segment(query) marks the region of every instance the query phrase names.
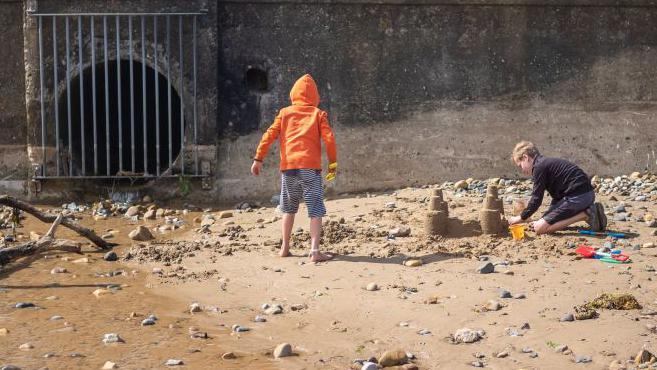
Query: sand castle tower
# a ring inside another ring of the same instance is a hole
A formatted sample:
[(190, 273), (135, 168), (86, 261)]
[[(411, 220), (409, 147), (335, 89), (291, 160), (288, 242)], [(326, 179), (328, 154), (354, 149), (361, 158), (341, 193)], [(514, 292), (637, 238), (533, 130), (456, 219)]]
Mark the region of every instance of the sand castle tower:
[(486, 196), (484, 200), (483, 207), (480, 211), (480, 215), (479, 215), (482, 232), (485, 234), (500, 234), (506, 229), (506, 222), (503, 218), (504, 214), (503, 201), (498, 196), (498, 188), (496, 185), (490, 184), (487, 188)]
[(432, 189), (432, 193), (429, 202), (429, 210), (426, 216), (425, 223), (425, 230), (428, 235), (445, 235), (447, 231), (448, 211), (448, 204), (444, 201), (442, 189)]

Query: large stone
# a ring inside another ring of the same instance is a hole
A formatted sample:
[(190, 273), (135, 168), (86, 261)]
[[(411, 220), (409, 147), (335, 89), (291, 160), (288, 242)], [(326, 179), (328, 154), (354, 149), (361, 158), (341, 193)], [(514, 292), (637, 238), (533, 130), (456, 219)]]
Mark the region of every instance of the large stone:
[(144, 219), (148, 220), (152, 220), (156, 218), (156, 210), (152, 209), (151, 209), (147, 211), (146, 211), (144, 215)]
[(110, 251), (105, 254), (103, 258), (104, 258), (105, 261), (111, 262), (116, 261), (118, 260), (118, 256), (114, 251)]
[(379, 360), (379, 365), (383, 367), (387, 367), (401, 365), (402, 365), (409, 361), (405, 350), (396, 349), (398, 350), (385, 351), (380, 357)]
[(648, 351), (644, 349), (642, 349), (637, 355), (635, 358), (635, 364), (637, 365), (654, 362), (655, 356)]
[(147, 227), (143, 226), (138, 226), (135, 230), (131, 231), (128, 236), (131, 240), (140, 241), (148, 241), (154, 239), (154, 237), (150, 230)]
[(454, 343), (473, 343), (483, 338), (485, 334), (485, 330), (474, 330), (467, 328), (463, 328), (458, 330), (452, 335), (452, 339)]
[(481, 274), (484, 274), (493, 273), (495, 269), (493, 263), (489, 262), (486, 263), (481, 265), (477, 268), (477, 272)]
[(138, 216), (140, 212), (140, 207), (138, 206), (131, 206), (133, 207), (129, 207), (125, 214), (125, 216), (131, 218), (135, 216)]
[(279, 358), (291, 356), (292, 354), (292, 348), (290, 344), (286, 343), (281, 343), (283, 344), (280, 344), (275, 348), (273, 353), (275, 358)]

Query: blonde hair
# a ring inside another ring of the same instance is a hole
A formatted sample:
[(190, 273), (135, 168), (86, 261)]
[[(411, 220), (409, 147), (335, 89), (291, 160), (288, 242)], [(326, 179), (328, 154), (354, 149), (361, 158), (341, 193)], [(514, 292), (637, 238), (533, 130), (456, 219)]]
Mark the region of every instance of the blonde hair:
[(517, 143), (514, 148), (512, 154), (512, 158), (511, 158), (514, 162), (520, 160), (525, 153), (529, 157), (534, 158), (540, 154), (538, 149), (532, 142), (526, 141), (522, 141)]

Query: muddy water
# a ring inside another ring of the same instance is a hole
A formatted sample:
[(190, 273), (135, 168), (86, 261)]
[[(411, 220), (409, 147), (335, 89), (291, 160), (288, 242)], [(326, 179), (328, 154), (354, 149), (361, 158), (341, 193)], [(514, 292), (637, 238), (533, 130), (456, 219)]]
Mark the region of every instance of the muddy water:
[[(226, 326), (220, 325), (218, 320), (209, 311), (191, 315), (187, 312), (190, 302), (178, 296), (166, 286), (160, 286), (150, 278), (150, 269), (145, 266), (130, 266), (117, 262), (107, 262), (102, 259), (103, 253), (88, 245), (83, 247), (84, 255), (62, 252), (50, 252), (21, 260), (8, 266), (0, 272), (0, 366), (10, 364), (26, 369), (46, 367), (50, 369), (100, 369), (106, 361), (115, 362), (120, 368), (137, 369), (165, 368), (164, 363), (171, 358), (183, 360), (187, 369), (278, 369), (277, 364), (255, 344), (245, 343), (236, 351), (237, 359), (224, 360), (220, 357), (227, 351), (221, 343), (235, 340)], [(99, 235), (113, 229), (117, 233), (112, 241), (119, 244), (114, 250), (120, 255), (132, 243), (126, 236), (134, 226), (124, 219), (116, 218), (96, 222), (87, 213), (80, 222), (96, 230)], [(30, 230), (43, 234), (49, 227), (28, 215), (20, 230), (28, 239)], [(113, 293), (96, 297), (91, 292), (114, 283), (122, 288)], [(105, 333), (117, 333), (125, 342), (106, 346), (102, 341)], [(66, 228), (60, 227), (56, 237), (83, 241), (78, 236)], [(191, 326), (208, 333), (209, 339), (191, 339), (189, 332)], [(152, 313), (159, 318), (155, 326), (142, 326), (140, 322)], [(39, 308), (15, 309), (16, 302), (32, 302)], [(68, 273), (51, 274), (51, 270), (56, 267), (66, 268)], [(34, 348), (20, 351), (19, 346), (28, 342)], [(74, 262), (85, 257), (89, 259), (88, 263)], [(124, 271), (114, 277), (107, 274), (116, 271)], [(185, 217), (190, 222), (197, 215), (191, 214)], [(54, 316), (62, 316), (60, 320), (50, 320)], [(2, 328), (8, 329), (8, 334), (2, 335)], [(175, 237), (174, 233), (162, 237)]]

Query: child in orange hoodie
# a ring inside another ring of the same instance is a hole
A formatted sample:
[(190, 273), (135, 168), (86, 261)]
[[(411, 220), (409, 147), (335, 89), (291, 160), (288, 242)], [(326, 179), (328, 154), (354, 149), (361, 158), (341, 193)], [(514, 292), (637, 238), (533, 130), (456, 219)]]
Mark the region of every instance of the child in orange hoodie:
[(256, 152), (251, 169), (252, 174), (256, 176), (260, 174), (262, 163), (271, 144), (278, 138), (280, 143), (280, 155), (281, 185), (280, 206), (283, 212), (281, 257), (289, 256), (290, 238), (295, 216), (302, 196), (306, 204), (310, 221), (311, 247), (310, 259), (315, 263), (331, 259), (333, 255), (320, 253), (319, 247), (322, 228), (322, 217), (327, 213), (324, 204), (321, 171), (321, 139), (324, 142), (329, 162), (327, 180), (334, 179), (337, 169), (337, 158), (335, 140), (327, 118), (327, 113), (318, 108), (320, 98), (316, 84), (310, 75), (306, 74), (296, 81), (290, 93), (292, 105), (281, 109), (273, 123), (263, 135)]

